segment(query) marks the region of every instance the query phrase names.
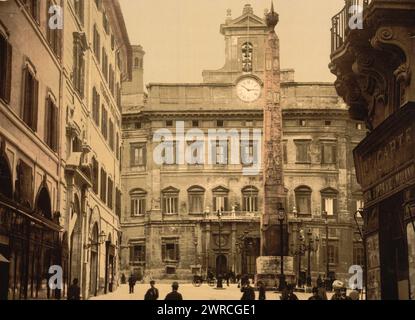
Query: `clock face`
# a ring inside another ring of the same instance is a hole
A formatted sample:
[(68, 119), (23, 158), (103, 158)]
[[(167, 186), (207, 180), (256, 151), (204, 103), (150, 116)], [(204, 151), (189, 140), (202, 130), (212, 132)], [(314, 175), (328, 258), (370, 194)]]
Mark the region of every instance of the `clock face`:
[(259, 99), (261, 95), (261, 85), (255, 79), (251, 78), (245, 78), (238, 83), (236, 87), (237, 94), (239, 98), (240, 99), (245, 102), (253, 102)]

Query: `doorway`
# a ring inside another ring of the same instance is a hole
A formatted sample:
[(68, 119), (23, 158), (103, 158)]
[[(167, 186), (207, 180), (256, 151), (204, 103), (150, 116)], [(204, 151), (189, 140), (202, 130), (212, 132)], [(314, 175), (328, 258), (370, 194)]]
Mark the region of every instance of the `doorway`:
[(228, 272), (228, 261), (226, 256), (224, 255), (218, 255), (216, 259), (216, 276), (219, 277), (219, 275), (223, 275)]

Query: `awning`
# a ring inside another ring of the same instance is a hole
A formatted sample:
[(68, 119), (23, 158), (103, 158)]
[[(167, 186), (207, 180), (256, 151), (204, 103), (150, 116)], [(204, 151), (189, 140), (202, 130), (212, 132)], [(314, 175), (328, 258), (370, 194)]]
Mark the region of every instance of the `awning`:
[(0, 256), (0, 263), (7, 263), (7, 265), (10, 261), (5, 258), (1, 253)]

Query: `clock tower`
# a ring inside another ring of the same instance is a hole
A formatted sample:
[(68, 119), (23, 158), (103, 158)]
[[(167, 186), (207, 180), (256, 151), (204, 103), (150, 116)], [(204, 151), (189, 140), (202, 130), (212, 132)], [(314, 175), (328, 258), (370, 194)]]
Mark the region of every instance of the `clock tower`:
[(225, 23), (220, 26), (220, 32), (225, 38), (225, 63), (222, 69), (211, 71), (203, 71), (203, 79), (205, 83), (226, 83), (235, 85), (235, 97), (243, 104), (255, 103), (263, 97), (263, 92), (265, 64), (265, 58), (268, 35), (268, 28), (264, 19), (254, 14), (253, 9), (250, 4), (246, 4), (240, 17), (233, 19), (231, 10), (228, 10)]

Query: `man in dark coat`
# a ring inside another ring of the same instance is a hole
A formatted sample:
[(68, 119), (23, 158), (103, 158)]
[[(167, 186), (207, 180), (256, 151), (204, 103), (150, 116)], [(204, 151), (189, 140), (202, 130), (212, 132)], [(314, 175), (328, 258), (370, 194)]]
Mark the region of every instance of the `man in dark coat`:
[(159, 292), (157, 288), (155, 286), (155, 281), (154, 280), (150, 281), (150, 287), (148, 290), (145, 295), (144, 300), (157, 300), (159, 297)]
[(177, 282), (173, 282), (172, 286), (172, 290), (174, 290), (166, 296), (165, 300), (183, 300), (183, 299), (182, 295), (178, 292), (179, 284)]
[(67, 300), (80, 300), (80, 288), (78, 284), (78, 279), (74, 279), (72, 284), (68, 289)]
[(132, 294), (134, 293), (134, 288), (136, 284), (136, 277), (132, 274), (131, 274), (128, 280), (129, 286), (129, 293)]
[(246, 301), (251, 300), (255, 300), (255, 292), (253, 288), (253, 287), (250, 286), (250, 281), (248, 280), (246, 280), (245, 285), (241, 288), (241, 292), (243, 293), (241, 300), (245, 300)]
[(258, 281), (259, 291), (259, 295), (258, 300), (266, 300), (266, 288), (264, 283), (260, 281), (259, 283)]

